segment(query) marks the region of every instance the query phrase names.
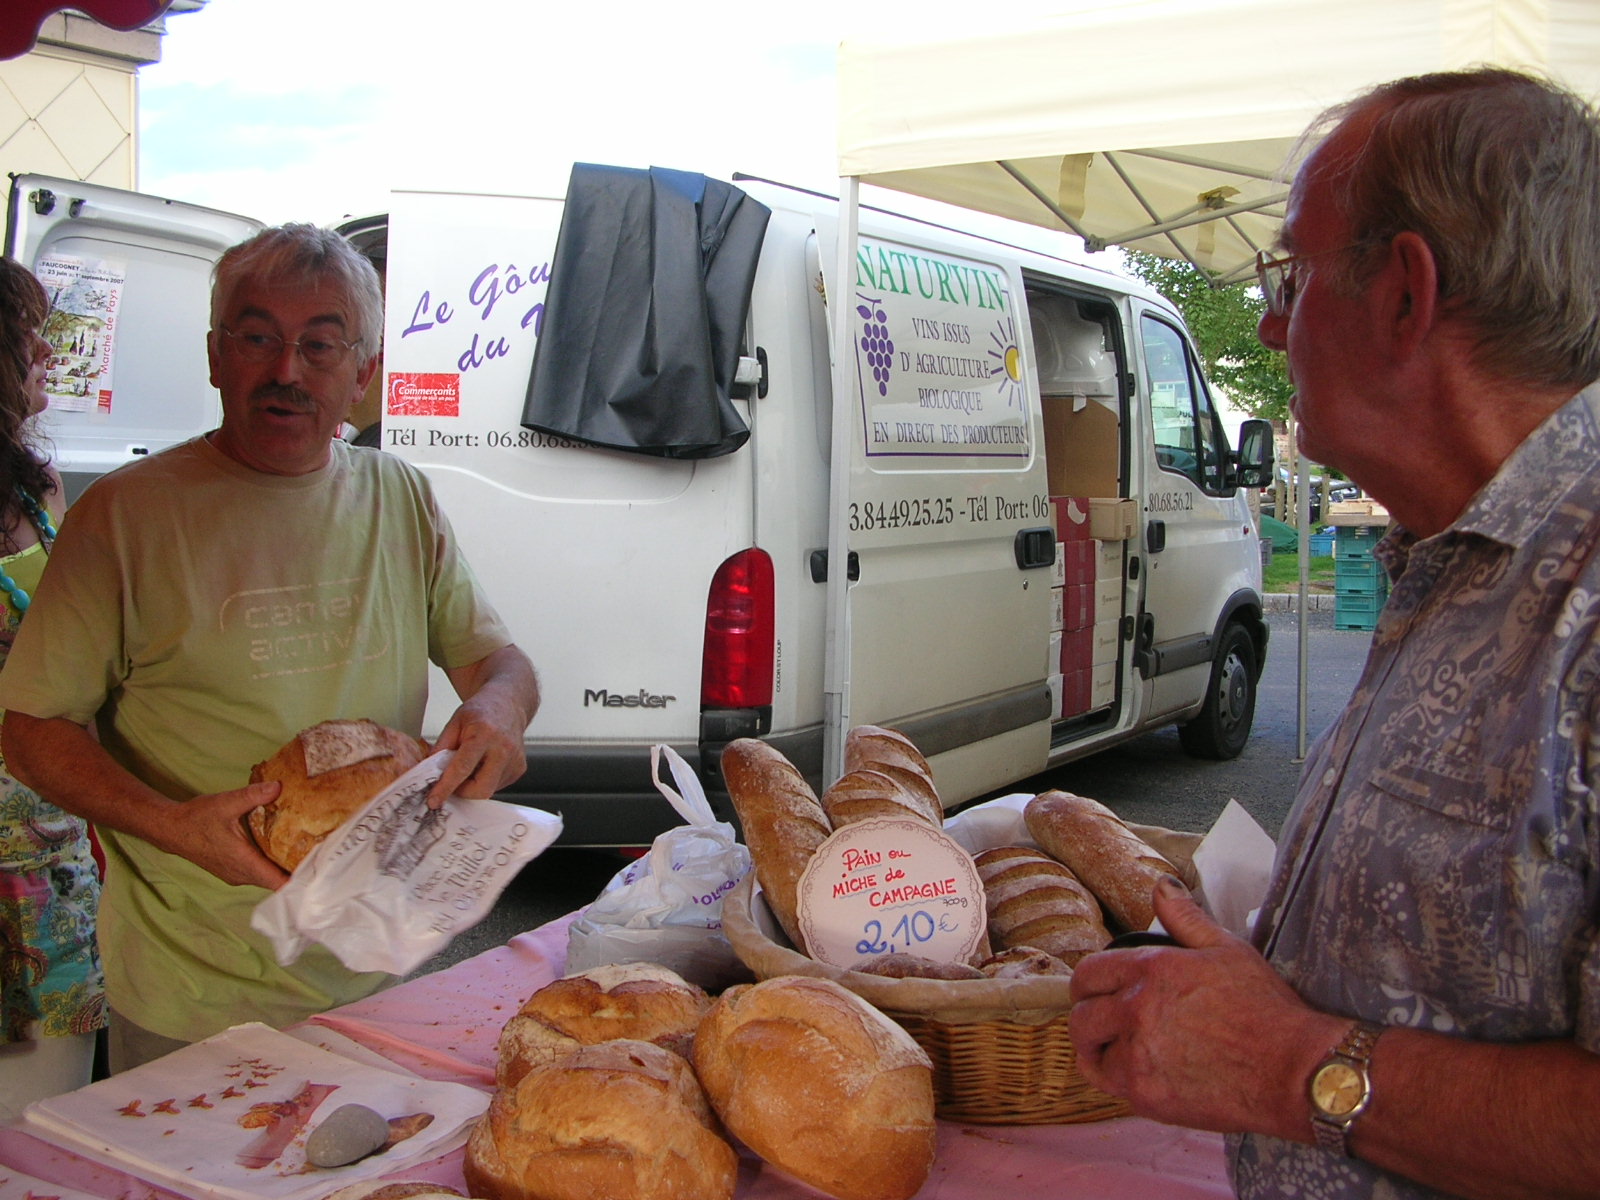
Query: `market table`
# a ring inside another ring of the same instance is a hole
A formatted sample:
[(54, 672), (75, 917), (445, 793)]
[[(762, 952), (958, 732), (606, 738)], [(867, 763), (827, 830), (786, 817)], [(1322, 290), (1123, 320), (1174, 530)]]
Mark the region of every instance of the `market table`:
[[(1221, 1200), (1229, 1196), (1220, 1137), (1127, 1117), (1074, 1125), (973, 1125), (939, 1121), (936, 1165), (918, 1196), (923, 1200), (978, 1200), (1003, 1192), (1015, 1196), (1109, 1200), (1158, 1195), (1165, 1200)], [(531, 993), (564, 972), (567, 930), (574, 914), (513, 938), (510, 942), (444, 970), (411, 979), (367, 999), (315, 1017), (299, 1033), (337, 1050), (345, 1038), (424, 1078), (463, 1083), (492, 1092), (496, 1046), (501, 1027)], [(0, 1129), (0, 1164), (103, 1200), (164, 1200), (174, 1193), (65, 1152), (13, 1127)], [(737, 1191), (740, 1200), (814, 1200), (819, 1194), (744, 1152)], [(428, 1163), (394, 1172), (388, 1179), (434, 1181), (464, 1191), (460, 1148)]]

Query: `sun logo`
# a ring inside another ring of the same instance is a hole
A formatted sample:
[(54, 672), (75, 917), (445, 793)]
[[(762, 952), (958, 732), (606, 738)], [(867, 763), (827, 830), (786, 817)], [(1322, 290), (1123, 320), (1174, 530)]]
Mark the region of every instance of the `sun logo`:
[(990, 377), (995, 383), (998, 395), (1003, 399), (1007, 407), (1015, 405), (1020, 409), (1022, 405), (1021, 366), (1021, 353), (1016, 337), (1014, 320), (1002, 317), (990, 334), (991, 348), (987, 353), (992, 365), (989, 372)]

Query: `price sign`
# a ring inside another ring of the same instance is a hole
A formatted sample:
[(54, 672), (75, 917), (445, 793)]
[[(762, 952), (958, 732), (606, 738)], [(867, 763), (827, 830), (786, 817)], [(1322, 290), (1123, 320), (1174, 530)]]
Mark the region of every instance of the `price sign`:
[(811, 957), (845, 969), (887, 953), (907, 953), (942, 961), (968, 961), (980, 945), (987, 922), (982, 884), (970, 855), (943, 831), (916, 820), (879, 818), (848, 824), (833, 833), (812, 856), (798, 887), (798, 920)]

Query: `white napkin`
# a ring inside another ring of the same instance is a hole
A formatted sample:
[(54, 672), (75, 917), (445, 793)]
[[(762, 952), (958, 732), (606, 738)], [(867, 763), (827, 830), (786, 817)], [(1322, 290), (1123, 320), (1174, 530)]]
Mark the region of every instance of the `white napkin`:
[(268, 894), (252, 911), (251, 926), (271, 940), (279, 966), (291, 965), (312, 941), (323, 944), (353, 971), (408, 974), (445, 947), (452, 938), (482, 920), (520, 869), (557, 839), (562, 823), (557, 815), (492, 799), (449, 798), (437, 811), (426, 808), (426, 795), (453, 755), (441, 750), (408, 771), (314, 847), (284, 886)]
[[(383, 1175), (442, 1154), (460, 1145), (489, 1103), (486, 1094), (464, 1085), (426, 1080), (353, 1062), (260, 1024), (240, 1025), (135, 1069), (64, 1095), (34, 1103), (24, 1111), (23, 1128), (36, 1137), (197, 1200), (310, 1200), (346, 1184)], [(320, 1169), (305, 1164), (305, 1140), (321, 1120), (346, 1103), (363, 1104), (389, 1119), (432, 1113), (432, 1123), (385, 1151), (340, 1168)]]
[(103, 1200), (91, 1194), (39, 1179), (0, 1163), (0, 1200)]

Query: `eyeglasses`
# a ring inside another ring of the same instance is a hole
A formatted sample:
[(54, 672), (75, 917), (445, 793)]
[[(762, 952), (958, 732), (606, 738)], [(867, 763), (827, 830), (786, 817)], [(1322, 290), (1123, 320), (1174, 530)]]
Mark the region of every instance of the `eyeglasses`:
[(1349, 245), (1326, 250), (1296, 255), (1272, 256), (1263, 251), (1257, 251), (1255, 269), (1268, 312), (1277, 317), (1287, 317), (1297, 295), (1296, 264), (1306, 259), (1353, 250), (1371, 244), (1372, 239), (1363, 239)]
[(219, 325), (219, 332), (228, 338), (236, 353), (247, 362), (264, 363), (276, 361), (281, 357), (286, 347), (294, 347), (307, 365), (317, 369), (330, 369), (338, 366), (358, 347), (356, 343), (329, 337), (305, 337), (292, 341), (285, 339), (278, 334), (251, 330), (237, 331)]

